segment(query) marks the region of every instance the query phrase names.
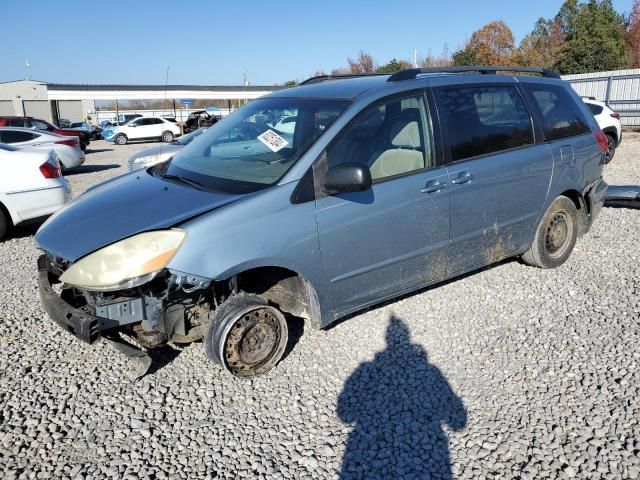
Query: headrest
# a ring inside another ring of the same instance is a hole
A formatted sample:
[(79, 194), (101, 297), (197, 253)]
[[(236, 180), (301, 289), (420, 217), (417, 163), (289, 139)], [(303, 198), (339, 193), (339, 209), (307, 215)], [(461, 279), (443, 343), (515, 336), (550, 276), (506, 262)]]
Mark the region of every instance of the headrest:
[(416, 108), (410, 108), (402, 111), (392, 126), (390, 132), (390, 143), (395, 146), (403, 146), (415, 148), (419, 148), (421, 146), (419, 126), (420, 116), (420, 111)]

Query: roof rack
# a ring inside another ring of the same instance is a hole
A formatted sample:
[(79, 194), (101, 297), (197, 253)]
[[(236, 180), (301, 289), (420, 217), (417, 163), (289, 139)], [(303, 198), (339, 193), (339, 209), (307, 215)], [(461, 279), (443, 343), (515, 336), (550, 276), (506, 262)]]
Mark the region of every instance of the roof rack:
[(415, 68), (406, 69), (399, 71), (391, 75), (386, 82), (394, 82), (415, 79), (419, 74), (434, 73), (455, 73), (478, 72), (482, 74), (494, 74), (500, 71), (512, 72), (533, 73), (541, 74), (542, 76), (552, 78), (560, 78), (559, 74), (553, 70), (544, 68), (534, 67), (502, 66), (455, 66), (451, 67)]
[(318, 83), (330, 80), (337, 80), (355, 78), (360, 77), (377, 76), (388, 75), (388, 73), (361, 73), (359, 74), (352, 74), (330, 75), (322, 75), (311, 77), (305, 80), (298, 85), (299, 86), (311, 84)]

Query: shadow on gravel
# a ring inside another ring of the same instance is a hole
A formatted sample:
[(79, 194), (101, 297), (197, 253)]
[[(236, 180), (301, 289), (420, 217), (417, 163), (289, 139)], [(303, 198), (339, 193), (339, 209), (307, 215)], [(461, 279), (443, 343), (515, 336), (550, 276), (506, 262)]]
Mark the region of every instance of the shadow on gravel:
[(79, 174), (93, 173), (102, 171), (122, 167), (118, 164), (94, 165), (85, 165), (87, 164), (72, 168), (64, 171), (64, 176)]
[(422, 478), (452, 479), (448, 440), (441, 424), (446, 424), (456, 432), (466, 426), (467, 414), (461, 399), (457, 397), (440, 371), (428, 362), (427, 352), (420, 345), (412, 344), (407, 326), (398, 317), (392, 316), (386, 334), (387, 346), (384, 351), (377, 353), (373, 361), (361, 364), (346, 382), (338, 400), (338, 415), (344, 422), (355, 423), (355, 429), (349, 436), (341, 469), (341, 479), (389, 479)]
[(35, 221), (31, 222), (25, 225), (19, 225), (11, 229), (6, 239), (8, 240), (12, 238), (22, 238), (35, 236), (36, 233), (39, 228), (46, 220), (46, 218), (42, 218)]
[(289, 315), (286, 316), (288, 331), (288, 338), (286, 347), (280, 362), (284, 361), (292, 351), (304, 333), (304, 320), (300, 318)]
[(165, 345), (158, 348), (147, 350), (148, 354), (151, 359), (151, 365), (144, 376), (149, 376), (155, 374), (159, 370), (173, 362), (182, 351), (169, 345)]

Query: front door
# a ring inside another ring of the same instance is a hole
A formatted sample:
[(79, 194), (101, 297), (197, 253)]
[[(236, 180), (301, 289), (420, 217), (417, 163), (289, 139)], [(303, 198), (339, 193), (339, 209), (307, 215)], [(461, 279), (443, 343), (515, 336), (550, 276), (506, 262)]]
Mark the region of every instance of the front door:
[(523, 250), (531, 239), (532, 232), (546, 197), (553, 167), (553, 158), (547, 146), (542, 143), (535, 144), (531, 118), (520, 95), (514, 85), (465, 85), (436, 89), (437, 104), (450, 148), (449, 181), (451, 185), (451, 243), (448, 262), (450, 275), (499, 261)]
[(449, 242), (450, 193), (446, 168), (436, 166), (429, 116), (422, 91), (409, 96), (396, 97), (379, 102), (365, 109), (339, 136), (315, 167), (316, 188), (321, 190), (324, 173), (340, 163), (365, 163), (372, 173), (373, 185), (368, 191), (334, 195), (326, 192), (316, 199), (319, 240), (325, 278), (328, 283), (335, 315), (344, 314), (388, 297), (442, 279), (446, 273), (447, 250)]

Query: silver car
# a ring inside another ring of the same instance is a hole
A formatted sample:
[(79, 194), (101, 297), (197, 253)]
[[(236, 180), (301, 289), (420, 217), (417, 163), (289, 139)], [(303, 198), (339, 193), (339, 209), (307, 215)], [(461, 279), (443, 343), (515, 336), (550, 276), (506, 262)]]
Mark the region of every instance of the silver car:
[(162, 144), (158, 146), (147, 148), (138, 152), (128, 159), (128, 169), (131, 171), (149, 167), (167, 160), (173, 156), (183, 148), (208, 129), (206, 128), (200, 128), (175, 140), (169, 144)]

